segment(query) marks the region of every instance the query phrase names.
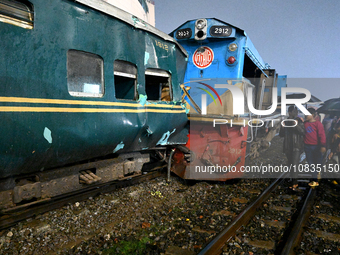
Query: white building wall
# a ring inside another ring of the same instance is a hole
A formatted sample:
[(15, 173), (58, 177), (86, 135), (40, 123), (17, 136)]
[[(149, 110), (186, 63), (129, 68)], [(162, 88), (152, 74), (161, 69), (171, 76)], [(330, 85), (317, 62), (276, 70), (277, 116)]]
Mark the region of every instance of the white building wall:
[(138, 0), (102, 0), (123, 10), (134, 15), (139, 18), (152, 25), (153, 26), (155, 26), (155, 8), (154, 3), (151, 3), (151, 1), (147, 1), (149, 12), (147, 13), (146, 14), (142, 6), (139, 2)]

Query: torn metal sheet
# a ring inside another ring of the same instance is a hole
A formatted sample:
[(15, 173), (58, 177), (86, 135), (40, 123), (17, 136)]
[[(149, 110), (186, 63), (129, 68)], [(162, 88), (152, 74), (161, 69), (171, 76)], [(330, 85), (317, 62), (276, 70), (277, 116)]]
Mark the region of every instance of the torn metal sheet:
[(157, 145), (166, 145), (168, 142), (168, 140), (171, 134), (172, 134), (176, 131), (176, 127), (172, 132), (169, 131), (163, 134), (162, 138), (157, 142)]
[(115, 153), (120, 150), (124, 148), (124, 144), (122, 140), (121, 144), (120, 142), (113, 151), (113, 153)]

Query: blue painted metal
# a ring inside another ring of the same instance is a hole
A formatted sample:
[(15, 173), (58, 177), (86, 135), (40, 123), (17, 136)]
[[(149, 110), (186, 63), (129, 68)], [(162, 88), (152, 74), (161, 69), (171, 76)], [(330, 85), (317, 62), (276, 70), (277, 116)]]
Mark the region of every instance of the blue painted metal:
[[(243, 73), (245, 62), (245, 55), (247, 55), (256, 66), (264, 73), (264, 70), (269, 68), (269, 64), (265, 63), (250, 39), (243, 30), (230, 24), (214, 18), (207, 19), (207, 36), (205, 40), (195, 40), (195, 24), (196, 20), (189, 20), (169, 34), (176, 39), (176, 32), (181, 29), (189, 28), (193, 31), (191, 37), (186, 39), (178, 39), (178, 41), (187, 51), (189, 55), (187, 69), (185, 76), (185, 82), (189, 83), (195, 80), (203, 80), (221, 78), (226, 78), (232, 80), (241, 80), (243, 77)], [(214, 54), (214, 59), (210, 66), (206, 68), (198, 68), (193, 61), (193, 54), (201, 46), (207, 46), (213, 50)], [(212, 26), (224, 26), (227, 25), (233, 29), (229, 37), (221, 37), (211, 36), (209, 32)], [(238, 47), (236, 51), (232, 52), (227, 48), (231, 43), (236, 43)], [(196, 96), (192, 94), (192, 98), (200, 105), (201, 97), (201, 93)], [(234, 64), (228, 64), (227, 59), (232, 56), (237, 60)], [(218, 93), (222, 94), (228, 89), (218, 89)], [(213, 81), (205, 81), (210, 85), (214, 86)], [(197, 86), (197, 84), (192, 83), (187, 86)], [(208, 97), (208, 104), (213, 101)]]
[[(263, 96), (268, 94), (275, 85), (276, 74), (262, 58), (250, 39), (243, 30), (230, 24), (214, 18), (188, 21), (173, 31), (170, 35), (176, 39), (187, 51), (189, 55), (187, 69), (185, 76), (185, 85), (190, 86), (189, 95), (198, 106), (203, 105), (204, 114), (200, 115), (193, 111), (189, 114), (190, 126), (190, 133), (189, 140), (186, 146), (196, 155), (195, 159), (191, 162), (190, 167), (184, 168), (175, 164), (173, 172), (185, 179), (201, 179), (222, 180), (241, 177), (243, 172), (239, 171), (245, 160), (248, 126), (242, 127), (242, 119), (246, 122), (249, 115), (249, 111), (238, 118), (234, 118), (234, 108), (232, 104), (236, 99), (229, 93), (227, 88), (214, 85), (221, 84), (234, 85), (243, 90), (244, 94), (253, 99), (255, 106), (262, 109)], [(196, 173), (196, 166), (234, 166), (238, 169), (234, 175), (221, 173), (215, 175)], [(213, 126), (214, 119), (232, 120), (238, 119), (240, 123), (231, 125), (231, 122), (223, 122), (227, 125), (219, 125)], [(210, 86), (216, 89), (218, 95), (209, 92)], [(253, 95), (247, 95), (247, 90), (254, 87)], [(233, 43), (237, 44), (237, 49), (233, 51), (235, 47), (230, 49), (229, 46)], [(215, 96), (221, 99), (221, 106), (217, 102)], [(233, 61), (227, 61), (233, 56)], [(187, 99), (188, 104), (193, 101)], [(269, 100), (270, 96), (265, 98)]]
[[(188, 60), (188, 66), (185, 78), (185, 82), (193, 78), (217, 78), (221, 77), (221, 73), (225, 77), (237, 79), (242, 77), (242, 73), (244, 62), (244, 55), (246, 52), (261, 70), (269, 68), (268, 64), (264, 62), (262, 58), (256, 49), (252, 42), (244, 31), (230, 24), (214, 18), (207, 19), (207, 31), (209, 31), (212, 26), (221, 25), (227, 25), (232, 28), (232, 32), (229, 37), (217, 38), (208, 33), (206, 39), (202, 41), (195, 41), (193, 32), (190, 39), (179, 39), (178, 41), (187, 51), (189, 55)], [(201, 46), (208, 46), (213, 49), (215, 56), (214, 60), (211, 66), (204, 70), (203, 75), (200, 74), (200, 69), (193, 65), (192, 57), (195, 50)], [(195, 29), (195, 24), (196, 20), (192, 20), (185, 23), (169, 34), (173, 37), (179, 29), (190, 28), (194, 31)], [(233, 53), (228, 50), (228, 45), (231, 43), (238, 43), (238, 50)], [(234, 56), (237, 60), (236, 64), (232, 65), (225, 64), (229, 56)], [(217, 76), (216, 73), (220, 73)]]
[(287, 87), (287, 75), (279, 75), (277, 81), (278, 96), (281, 96), (281, 88), (286, 87)]

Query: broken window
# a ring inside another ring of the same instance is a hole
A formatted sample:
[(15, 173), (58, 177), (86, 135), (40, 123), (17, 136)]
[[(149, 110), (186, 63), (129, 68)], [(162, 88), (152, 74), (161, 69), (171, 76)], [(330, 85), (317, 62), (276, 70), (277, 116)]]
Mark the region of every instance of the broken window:
[(136, 65), (133, 64), (129, 62), (120, 60), (115, 60), (114, 65), (114, 76), (115, 90), (116, 98), (119, 99), (135, 100), (137, 97), (137, 69)]
[(22, 27), (23, 28), (29, 29), (33, 29), (33, 16), (34, 18), (33, 8), (32, 4), (27, 1), (4, 0), (3, 0), (0, 0), (0, 21), (6, 23)]
[(172, 101), (171, 75), (167, 72), (163, 70), (153, 69), (147, 69), (145, 73), (145, 86), (147, 97), (148, 100), (163, 101)]
[(67, 76), (68, 90), (71, 96), (88, 97), (102, 97), (104, 93), (104, 82), (103, 59), (99, 56), (91, 53), (74, 50), (69, 50), (67, 54)]

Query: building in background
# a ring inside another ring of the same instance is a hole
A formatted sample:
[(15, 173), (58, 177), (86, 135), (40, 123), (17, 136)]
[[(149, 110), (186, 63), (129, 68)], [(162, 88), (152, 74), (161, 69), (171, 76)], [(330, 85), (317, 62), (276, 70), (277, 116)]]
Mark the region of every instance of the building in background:
[(155, 27), (155, 6), (153, 1), (149, 0), (102, 0), (123, 10), (132, 14), (150, 24)]

